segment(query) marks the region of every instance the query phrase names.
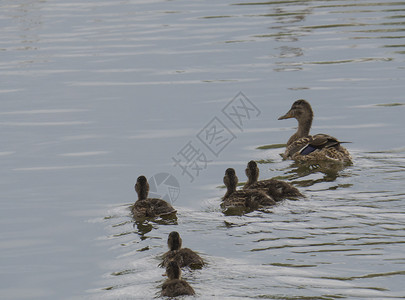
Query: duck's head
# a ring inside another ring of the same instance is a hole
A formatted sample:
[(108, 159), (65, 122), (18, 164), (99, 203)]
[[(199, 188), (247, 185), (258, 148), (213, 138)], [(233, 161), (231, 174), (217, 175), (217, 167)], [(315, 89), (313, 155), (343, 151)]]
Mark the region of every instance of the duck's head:
[(168, 237), (168, 246), (171, 251), (175, 250), (179, 250), (181, 248), (182, 244), (182, 240), (178, 232), (174, 231), (170, 233)]
[(137, 183), (142, 184), (146, 184), (147, 182), (147, 180), (145, 176), (142, 175), (137, 178)]
[(312, 120), (313, 116), (313, 112), (311, 106), (306, 100), (301, 99), (296, 101), (295, 101), (288, 112), (284, 115), (278, 118), (278, 120), (286, 119), (291, 118), (295, 118), (299, 121), (297, 122), (308, 120)]
[(226, 168), (225, 175), (226, 176), (231, 177), (235, 177), (236, 175), (236, 173), (234, 169), (232, 168), (228, 168), (227, 170)]
[(141, 200), (146, 199), (148, 195), (149, 189), (149, 185), (145, 176), (142, 175), (138, 177), (135, 186), (135, 191), (136, 191), (138, 195), (138, 199)]
[(289, 111), (284, 115), (278, 118), (278, 120), (293, 118), (297, 119), (298, 123), (298, 127), (297, 132), (293, 134), (287, 142), (287, 146), (300, 138), (308, 136), (311, 128), (313, 117), (313, 112), (310, 104), (305, 100), (301, 99), (296, 101), (295, 101)]
[(236, 187), (238, 182), (238, 178), (234, 169), (232, 168), (228, 168), (225, 172), (225, 177), (224, 175), (223, 181), (225, 185), (227, 188), (227, 192), (225, 196), (226, 197), (230, 195), (234, 192), (236, 191)]
[(259, 175), (259, 169), (256, 162), (252, 160), (248, 162), (247, 167), (245, 170), (245, 173), (248, 178), (247, 186), (248, 185), (250, 185), (256, 182), (257, 182)]
[(173, 260), (171, 260), (168, 264), (166, 268), (166, 275), (167, 275), (169, 280), (178, 279), (180, 279), (181, 275), (181, 270), (177, 262)]

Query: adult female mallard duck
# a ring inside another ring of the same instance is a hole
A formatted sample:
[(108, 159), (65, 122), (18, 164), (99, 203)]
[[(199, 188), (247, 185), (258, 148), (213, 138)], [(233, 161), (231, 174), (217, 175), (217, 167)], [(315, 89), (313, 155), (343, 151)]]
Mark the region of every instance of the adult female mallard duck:
[(256, 162), (252, 160), (248, 164), (245, 172), (248, 179), (243, 188), (244, 190), (257, 189), (262, 190), (268, 195), (272, 197), (275, 201), (279, 201), (285, 198), (292, 198), (303, 197), (299, 190), (293, 186), (289, 183), (281, 180), (271, 179), (264, 180), (258, 181), (259, 173), (259, 169)]
[(162, 296), (175, 297), (183, 295), (194, 295), (195, 293), (194, 289), (185, 281), (181, 279), (181, 269), (176, 261), (170, 261), (166, 268), (166, 272), (168, 279), (164, 282), (162, 286), (162, 290), (161, 294)]
[(351, 163), (351, 157), (349, 153), (345, 148), (341, 146), (341, 142), (332, 136), (324, 134), (309, 135), (313, 119), (313, 112), (310, 104), (305, 100), (301, 99), (294, 102), (290, 110), (284, 115), (278, 118), (278, 120), (292, 118), (296, 118), (298, 122), (298, 130), (288, 140), (286, 149), (283, 155), (283, 159), (293, 159), (299, 161), (334, 161), (346, 163)]
[(254, 190), (256, 189), (248, 190), (240, 190), (236, 191), (236, 187), (238, 182), (238, 178), (233, 168), (228, 168), (225, 173), (223, 181), (227, 189), (227, 191), (223, 198), (222, 206), (225, 207), (236, 207), (234, 206), (245, 207), (251, 209), (256, 209), (262, 206), (268, 206), (276, 204), (275, 200), (261, 190)]
[(195, 252), (188, 248), (181, 248), (182, 244), (182, 240), (178, 232), (174, 231), (169, 234), (167, 243), (170, 250), (163, 255), (163, 262), (159, 265), (162, 266), (167, 267), (170, 261), (176, 261), (180, 267), (185, 267), (187, 266), (196, 269), (202, 268), (204, 262), (202, 258)]
[(164, 200), (156, 198), (148, 198), (149, 189), (149, 185), (145, 176), (139, 176), (135, 185), (135, 190), (138, 195), (138, 199), (132, 207), (132, 212), (135, 218), (143, 218), (173, 215), (176, 213), (176, 210), (168, 203)]

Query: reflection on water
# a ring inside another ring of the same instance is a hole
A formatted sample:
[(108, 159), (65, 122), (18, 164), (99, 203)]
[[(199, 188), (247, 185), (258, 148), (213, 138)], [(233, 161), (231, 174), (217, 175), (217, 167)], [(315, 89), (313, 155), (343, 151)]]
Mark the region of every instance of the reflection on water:
[(166, 217), (158, 218), (151, 220), (135, 220), (134, 223), (134, 228), (136, 227), (136, 231), (140, 236), (142, 240), (146, 234), (150, 232), (153, 228), (153, 224), (164, 225), (177, 225), (177, 216), (169, 216), (171, 217)]
[[(339, 172), (345, 169), (345, 165), (339, 163), (327, 162), (319, 162), (315, 164), (294, 163), (290, 165), (291, 170), (286, 170), (286, 174), (292, 174), (288, 178), (298, 185), (303, 187), (307, 186), (311, 186), (317, 183), (322, 182), (332, 182), (336, 180), (339, 175)], [(312, 174), (321, 174), (322, 178), (311, 179)]]
[[(219, 3), (180, 1), (72, 1), (3, 1), (0, 5), (0, 31), (2, 35), (0, 69), (0, 137), (3, 142), (0, 151), (2, 179), (0, 219), (3, 227), (0, 249), (2, 264), (0, 293), (4, 299), (148, 299), (157, 298), (165, 278), (159, 264), (161, 255), (167, 250), (166, 236), (174, 230), (179, 232), (187, 246), (199, 252), (208, 265), (202, 270), (184, 270), (183, 277), (202, 299), (260, 298), (265, 299), (403, 299), (405, 224), (404, 210), (405, 150), (403, 142), (404, 31), (405, 5), (404, 1), (223, 1)], [(170, 163), (170, 156), (194, 136), (224, 103), (240, 91), (244, 92), (263, 112), (234, 142), (193, 184), (181, 182), (181, 195), (174, 205), (178, 212), (176, 220), (133, 220), (129, 208), (134, 197), (133, 188), (134, 174), (154, 174), (164, 171), (176, 172)], [(317, 111), (313, 127), (353, 143), (347, 147), (353, 156), (353, 164), (345, 167), (320, 164), (310, 166), (281, 160), (285, 140), (292, 128), (281, 128), (276, 119), (295, 99), (308, 99)], [(220, 210), (223, 170), (235, 167), (243, 182), (243, 170), (250, 159), (258, 160), (262, 179), (274, 177), (294, 183), (306, 197), (297, 201), (286, 200), (267, 210), (228, 215)]]

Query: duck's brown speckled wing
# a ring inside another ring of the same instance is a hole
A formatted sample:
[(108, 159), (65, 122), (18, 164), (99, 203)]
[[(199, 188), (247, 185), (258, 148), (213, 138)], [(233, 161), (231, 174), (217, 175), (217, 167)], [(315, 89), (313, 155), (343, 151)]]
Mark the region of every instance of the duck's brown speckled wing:
[(204, 262), (202, 258), (196, 253), (190, 249), (188, 248), (180, 248), (182, 249), (169, 251), (164, 254), (162, 263), (158, 266), (165, 267), (167, 267), (168, 263), (173, 260), (177, 262), (180, 268), (181, 267), (189, 267), (193, 269), (199, 269), (203, 267), (204, 266)]
[(188, 266), (192, 268), (201, 268), (204, 264), (204, 262), (200, 256), (189, 248), (183, 248), (179, 250), (176, 256), (180, 256), (182, 260), (182, 262), (181, 266)]
[(135, 218), (143, 218), (148, 217), (151, 206), (149, 202), (145, 199), (146, 200), (137, 200), (131, 209), (132, 213)]
[(149, 198), (147, 200), (150, 202), (152, 213), (150, 214), (154, 214), (156, 216), (160, 216), (172, 214), (176, 213), (176, 210), (172, 207), (173, 206), (164, 200), (156, 198)]
[(297, 140), (292, 143), (286, 147), (286, 149), (283, 155), (282, 155), (284, 159), (291, 159), (294, 154), (298, 152), (305, 146), (309, 144), (312, 140), (312, 136), (307, 136), (309, 137), (304, 137)]
[(293, 154), (292, 159), (299, 161), (306, 162), (327, 161), (331, 161), (351, 164), (351, 157), (347, 149), (339, 145), (338, 147), (323, 148), (318, 150), (314, 151), (307, 155), (303, 155), (299, 153)]
[(317, 134), (317, 135), (305, 137), (297, 140), (287, 147), (285, 152), (282, 156), (286, 159), (288, 158), (300, 161), (314, 161), (327, 160), (345, 162), (351, 162), (351, 157), (349, 153), (345, 148), (340, 145), (340, 141), (334, 137), (326, 134)]
[(289, 183), (281, 180), (271, 179), (262, 180), (252, 184), (247, 189), (257, 189), (262, 190), (276, 201), (279, 201), (286, 198), (294, 198), (303, 197), (299, 190), (293, 186)]
[(148, 199), (140, 200), (136, 201), (132, 208), (132, 212), (135, 218), (151, 217), (155, 217), (168, 215), (176, 213), (176, 210), (167, 202), (161, 199), (153, 198), (146, 198)]
[(253, 209), (257, 209), (260, 206), (267, 206), (274, 205), (276, 202), (270, 196), (266, 195), (263, 191), (259, 190), (252, 190), (239, 190), (231, 194), (230, 197), (224, 199), (223, 204), (222, 202), (223, 207), (236, 206), (241, 206)]

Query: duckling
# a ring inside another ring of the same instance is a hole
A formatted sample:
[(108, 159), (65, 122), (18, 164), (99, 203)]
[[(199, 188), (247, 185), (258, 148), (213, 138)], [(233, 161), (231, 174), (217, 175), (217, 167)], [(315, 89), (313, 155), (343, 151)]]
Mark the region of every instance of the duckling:
[(165, 253), (163, 257), (163, 262), (159, 265), (162, 266), (167, 267), (170, 261), (176, 261), (180, 267), (184, 267), (188, 266), (194, 269), (198, 269), (203, 267), (204, 263), (203, 259), (195, 252), (188, 248), (181, 248), (182, 244), (182, 240), (178, 232), (174, 231), (169, 234), (167, 244), (168, 242), (169, 251)]
[(243, 188), (244, 190), (257, 189), (262, 190), (268, 195), (272, 197), (275, 201), (279, 201), (285, 198), (292, 198), (303, 197), (299, 190), (293, 186), (289, 183), (284, 181), (274, 179), (270, 179), (258, 181), (259, 173), (259, 169), (256, 162), (252, 160), (248, 164), (245, 172), (248, 179)]
[(175, 297), (183, 295), (195, 295), (194, 289), (185, 281), (181, 279), (181, 269), (176, 261), (170, 261), (166, 268), (166, 272), (168, 279), (164, 282), (162, 286), (162, 290), (161, 294), (162, 296)]
[(341, 146), (341, 142), (336, 138), (326, 134), (309, 135), (309, 133), (313, 119), (313, 113), (311, 105), (305, 100), (301, 99), (294, 102), (290, 110), (284, 115), (278, 118), (278, 120), (293, 118), (297, 119), (298, 123), (298, 127), (297, 132), (292, 135), (288, 140), (286, 149), (283, 155), (282, 155), (284, 159), (293, 159), (299, 161), (335, 161), (345, 163), (351, 163), (351, 157), (347, 149)]
[(276, 203), (273, 198), (267, 195), (261, 190), (254, 190), (256, 189), (248, 190), (240, 190), (236, 191), (236, 187), (238, 182), (238, 178), (233, 168), (228, 168), (225, 173), (223, 181), (226, 187), (227, 187), (227, 191), (223, 198), (222, 207), (229, 207), (236, 206), (249, 208), (254, 210), (262, 206), (268, 206), (273, 205)]
[(138, 199), (132, 207), (132, 212), (135, 218), (154, 217), (170, 215), (176, 213), (176, 211), (170, 204), (165, 201), (161, 199), (155, 198), (148, 198), (149, 186), (146, 177), (142, 175), (138, 177), (135, 186), (135, 190), (138, 195)]

